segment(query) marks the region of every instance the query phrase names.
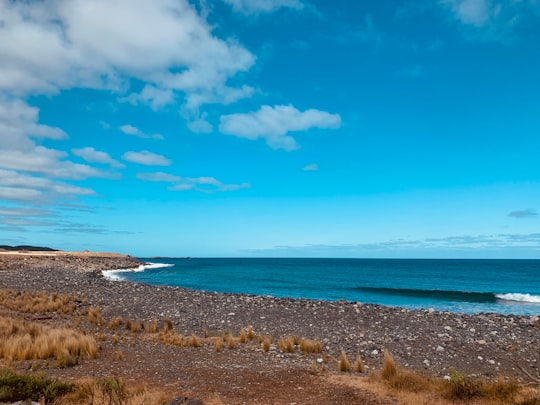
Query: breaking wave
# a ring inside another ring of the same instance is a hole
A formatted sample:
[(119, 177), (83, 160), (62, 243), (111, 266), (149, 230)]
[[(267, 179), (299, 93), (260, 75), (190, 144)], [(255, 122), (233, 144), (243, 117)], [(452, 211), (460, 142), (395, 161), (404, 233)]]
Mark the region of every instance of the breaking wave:
[(397, 288), (375, 287), (358, 287), (356, 290), (392, 296), (397, 296), (432, 299), (447, 301), (456, 301), (478, 303), (495, 303), (501, 300), (506, 301), (529, 303), (540, 303), (540, 296), (523, 293), (504, 293), (480, 292), (459, 291), (447, 290), (406, 289)]
[(143, 272), (147, 270), (174, 266), (174, 264), (158, 263), (146, 263), (142, 264), (135, 268), (124, 269), (108, 270), (102, 271), (103, 276), (109, 280), (118, 281), (124, 281), (123, 273), (136, 272)]

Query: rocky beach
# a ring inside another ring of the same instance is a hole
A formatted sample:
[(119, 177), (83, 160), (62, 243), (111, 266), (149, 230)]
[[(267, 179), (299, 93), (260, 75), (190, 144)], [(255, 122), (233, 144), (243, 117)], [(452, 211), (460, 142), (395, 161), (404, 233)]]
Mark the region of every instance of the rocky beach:
[[(89, 376), (113, 375), (132, 380), (141, 380), (168, 388), (171, 394), (202, 399), (209, 403), (295, 403), (360, 403), (375, 404), (394, 403), (394, 399), (369, 392), (360, 382), (344, 382), (338, 378), (335, 364), (342, 349), (352, 360), (358, 355), (363, 359), (367, 374), (380, 369), (384, 351), (390, 351), (399, 366), (425, 374), (444, 378), (452, 368), (464, 374), (491, 379), (505, 377), (526, 384), (540, 382), (540, 321), (538, 316), (506, 316), (495, 314), (468, 315), (428, 310), (411, 310), (343, 301), (334, 302), (206, 292), (170, 287), (161, 287), (108, 280), (101, 271), (137, 267), (141, 262), (129, 256), (109, 254), (67, 254), (58, 252), (46, 254), (0, 254), (0, 288), (21, 291), (42, 291), (65, 294), (77, 294), (87, 298), (89, 306), (100, 308), (103, 318), (109, 320), (118, 317), (146, 322), (166, 319), (171, 321), (176, 331), (185, 336), (224, 333), (250, 327), (258, 334), (275, 338), (293, 336), (319, 340), (323, 351), (313, 357), (298, 353), (282, 353), (275, 344), (266, 352), (255, 345), (240, 346), (234, 350), (218, 352), (211, 347), (194, 348), (178, 348), (140, 339), (126, 340), (114, 343), (104, 338), (101, 344), (101, 353), (96, 360), (87, 360), (72, 368), (46, 370), (59, 377), (73, 379)], [(119, 351), (123, 352), (122, 361), (111, 361), (112, 354)], [(324, 362), (328, 372), (322, 373), (318, 367)]]

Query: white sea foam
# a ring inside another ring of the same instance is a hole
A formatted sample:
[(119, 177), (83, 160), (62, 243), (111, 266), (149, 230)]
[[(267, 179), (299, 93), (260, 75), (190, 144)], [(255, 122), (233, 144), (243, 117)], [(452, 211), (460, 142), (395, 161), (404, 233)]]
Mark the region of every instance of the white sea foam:
[(498, 299), (509, 301), (525, 302), (534, 303), (540, 303), (540, 296), (528, 294), (518, 293), (508, 293), (504, 294), (495, 294)]
[(108, 270), (102, 271), (103, 276), (109, 280), (118, 281), (123, 281), (125, 277), (122, 277), (122, 273), (133, 272), (142, 272), (150, 269), (154, 269), (166, 267), (171, 267), (175, 264), (157, 263), (146, 263), (142, 264), (135, 268)]

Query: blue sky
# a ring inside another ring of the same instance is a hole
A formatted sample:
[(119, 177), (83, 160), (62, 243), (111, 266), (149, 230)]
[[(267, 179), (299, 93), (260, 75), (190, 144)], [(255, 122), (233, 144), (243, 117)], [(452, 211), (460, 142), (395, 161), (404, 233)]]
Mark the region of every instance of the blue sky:
[(67, 0), (0, 1), (0, 244), (37, 244), (68, 250), (118, 251), (138, 256), (226, 256), (540, 258), (540, 2), (534, 0), (347, 1), (343, 0)]

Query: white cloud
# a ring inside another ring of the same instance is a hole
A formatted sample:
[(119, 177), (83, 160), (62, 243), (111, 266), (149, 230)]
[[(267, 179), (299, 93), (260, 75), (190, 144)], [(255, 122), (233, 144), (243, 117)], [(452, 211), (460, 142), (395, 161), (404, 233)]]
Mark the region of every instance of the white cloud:
[(36, 142), (44, 138), (56, 140), (68, 138), (66, 133), (58, 128), (38, 123), (39, 115), (39, 109), (30, 106), (21, 100), (0, 97), (0, 182), (2, 199), (12, 201), (24, 201), (34, 203), (51, 203), (56, 201), (83, 195), (94, 195), (95, 191), (58, 181), (53, 179), (82, 180), (91, 177), (112, 178), (111, 173), (83, 164), (78, 164), (67, 160), (69, 154), (65, 152), (37, 145)]
[(174, 101), (176, 92), (183, 93), (190, 108), (196, 108), (208, 101), (214, 102), (248, 95), (243, 88), (236, 89), (226, 83), (239, 72), (246, 71), (253, 65), (255, 59), (253, 55), (233, 40), (224, 40), (214, 36), (209, 25), (198, 15), (196, 9), (185, 0), (45, 0), (38, 2), (15, 2), (0, 0), (0, 60), (0, 89), (12, 94), (51, 93), (75, 87), (110, 89), (120, 92), (129, 89), (129, 78), (135, 78), (146, 84), (140, 94), (130, 94), (131, 102), (148, 102), (155, 109)]
[(280, 8), (289, 8), (296, 9), (300, 10), (304, 8), (304, 4), (298, 0), (224, 0), (224, 2), (231, 5), (235, 11), (245, 14), (255, 14), (263, 12), (271, 12), (275, 11)]
[(464, 24), (472, 25), (480, 27), (488, 23), (494, 10), (492, 9), (491, 0), (444, 0), (444, 3), (448, 5), (454, 13), (456, 18)]
[(167, 182), (173, 184), (167, 188), (171, 191), (182, 191), (195, 190), (201, 192), (213, 193), (220, 191), (233, 191), (251, 187), (250, 183), (232, 184), (226, 184), (213, 177), (182, 177), (162, 172), (152, 172), (148, 173), (139, 173), (135, 176), (142, 181), (155, 182)]
[(156, 111), (170, 104), (174, 103), (175, 99), (174, 91), (171, 89), (161, 89), (156, 87), (152, 85), (147, 84), (140, 93), (132, 93), (128, 96), (120, 99), (120, 101), (126, 101), (136, 105), (139, 104), (146, 104), (150, 106), (154, 111)]
[(181, 180), (181, 177), (166, 173), (162, 172), (153, 172), (151, 173), (139, 173), (135, 176), (139, 179), (144, 181), (155, 182), (176, 182)]
[[(19, 100), (8, 99), (0, 97), (0, 143), (3, 149), (29, 149), (34, 146), (34, 142), (31, 138), (67, 139), (67, 134), (59, 128), (38, 124), (39, 109), (30, 106), (23, 101)], [(0, 62), (0, 73), (2, 68)]]
[(84, 148), (76, 149), (72, 149), (73, 154), (80, 157), (86, 161), (92, 163), (99, 163), (106, 164), (111, 166), (120, 168), (125, 167), (122, 163), (118, 162), (105, 152), (95, 150), (93, 147), (86, 147)]
[(318, 168), (318, 164), (314, 163), (310, 164), (309, 164), (305, 166), (304, 166), (302, 170), (305, 171), (318, 171), (319, 167)]
[(130, 151), (123, 154), (122, 158), (126, 161), (143, 165), (152, 166), (169, 166), (172, 162), (167, 158), (163, 156), (145, 150), (140, 152)]
[(50, 210), (43, 209), (37, 208), (15, 207), (0, 206), (0, 216), (9, 217), (51, 217), (55, 216), (54, 212)]
[(524, 21), (537, 18), (540, 9), (537, 0), (440, 0), (440, 4), (451, 12), (452, 18), (461, 24), (467, 37), (487, 41), (506, 41), (515, 39), (515, 28)]
[(301, 112), (291, 105), (279, 105), (274, 107), (268, 106), (262, 106), (260, 110), (244, 114), (234, 114), (222, 116), (220, 120), (220, 131), (223, 133), (254, 140), (260, 138), (265, 139), (269, 146), (275, 149), (284, 149), (288, 151), (296, 149), (298, 146), (296, 140), (287, 133), (297, 131), (304, 131), (314, 128), (338, 128), (341, 124), (341, 117), (337, 114), (331, 114), (327, 112), (311, 109)]
[(206, 120), (206, 115), (205, 113), (202, 117), (192, 121), (188, 122), (188, 127), (192, 132), (199, 133), (209, 133), (213, 131), (213, 127), (211, 123)]
[(168, 189), (172, 191), (178, 191), (197, 190), (195, 191), (210, 193), (228, 191), (236, 191), (242, 189), (251, 187), (250, 183), (232, 184), (225, 184), (213, 177), (200, 177), (196, 178), (183, 178)]
[(64, 152), (46, 148), (42, 146), (35, 146), (26, 150), (0, 150), (0, 168), (12, 169), (27, 172), (36, 173), (56, 178), (60, 178), (78, 180), (94, 177), (110, 178), (112, 175), (105, 171), (97, 169), (87, 165), (79, 164), (63, 160), (68, 155)]
[(120, 130), (125, 134), (135, 136), (141, 138), (151, 139), (162, 140), (164, 139), (163, 135), (159, 134), (147, 134), (143, 132), (139, 129), (131, 125), (127, 124), (125, 125), (120, 126)]
[(10, 170), (6, 170), (0, 169), (0, 187), (2, 190), (2, 198), (8, 201), (12, 201), (29, 200), (35, 203), (40, 201), (51, 200), (52, 198), (71, 197), (74, 195), (92, 195), (96, 194), (93, 190), (79, 187), (62, 182), (54, 181), (47, 178), (26, 175)]
[(0, 198), (7, 201), (22, 201), (33, 202), (41, 200), (43, 197), (43, 192), (33, 189), (22, 188), (12, 187), (6, 187), (0, 186)]

